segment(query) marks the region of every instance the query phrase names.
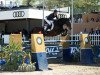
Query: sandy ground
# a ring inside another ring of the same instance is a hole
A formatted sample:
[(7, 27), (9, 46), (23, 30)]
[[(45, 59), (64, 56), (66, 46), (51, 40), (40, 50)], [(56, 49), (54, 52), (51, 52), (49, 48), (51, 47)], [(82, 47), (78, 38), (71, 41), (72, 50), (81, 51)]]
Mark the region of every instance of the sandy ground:
[(51, 70), (46, 71), (42, 71), (28, 72), (0, 72), (0, 75), (100, 75), (100, 65), (89, 65), (91, 66), (84, 65), (86, 66), (82, 65), (78, 65), (74, 64), (76, 65), (70, 64), (49, 64), (49, 68), (53, 69)]

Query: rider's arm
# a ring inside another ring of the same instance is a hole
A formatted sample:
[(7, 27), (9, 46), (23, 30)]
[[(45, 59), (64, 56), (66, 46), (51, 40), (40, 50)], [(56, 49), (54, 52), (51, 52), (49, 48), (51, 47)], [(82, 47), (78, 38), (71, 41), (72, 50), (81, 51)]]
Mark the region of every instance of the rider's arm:
[(52, 19), (55, 20), (59, 19), (58, 16), (54, 16), (56, 17)]
[(57, 19), (59, 19), (57, 15), (56, 18)]

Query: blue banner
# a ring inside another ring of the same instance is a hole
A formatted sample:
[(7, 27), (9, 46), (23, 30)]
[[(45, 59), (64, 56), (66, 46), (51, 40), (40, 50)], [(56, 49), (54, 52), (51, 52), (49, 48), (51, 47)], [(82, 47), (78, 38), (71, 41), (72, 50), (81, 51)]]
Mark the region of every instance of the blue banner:
[(47, 58), (55, 58), (60, 57), (61, 53), (60, 49), (61, 50), (60, 48), (62, 47), (58, 46), (46, 46), (46, 48)]

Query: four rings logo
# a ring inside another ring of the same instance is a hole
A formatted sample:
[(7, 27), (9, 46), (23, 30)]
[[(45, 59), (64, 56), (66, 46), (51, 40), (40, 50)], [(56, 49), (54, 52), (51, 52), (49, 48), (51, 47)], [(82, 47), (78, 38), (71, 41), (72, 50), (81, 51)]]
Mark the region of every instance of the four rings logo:
[(14, 10), (13, 15), (14, 18), (19, 17), (24, 17), (25, 13), (24, 11), (15, 11)]

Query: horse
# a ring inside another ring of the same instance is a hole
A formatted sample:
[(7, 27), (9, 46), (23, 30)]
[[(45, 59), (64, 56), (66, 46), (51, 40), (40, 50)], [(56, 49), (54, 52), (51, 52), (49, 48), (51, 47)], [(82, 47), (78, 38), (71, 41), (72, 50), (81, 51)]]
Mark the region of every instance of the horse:
[[(71, 31), (71, 24), (68, 18), (61, 18), (57, 20), (54, 20), (53, 25), (52, 26), (48, 25), (47, 24), (45, 20), (44, 25), (43, 27), (35, 27), (33, 32), (36, 33), (40, 31), (45, 35), (43, 36), (54, 36), (64, 33), (62, 34), (67, 35), (67, 33), (70, 29)], [(46, 28), (47, 28), (47, 29), (46, 30)], [(46, 33), (45, 34), (45, 32), (46, 32)]]

